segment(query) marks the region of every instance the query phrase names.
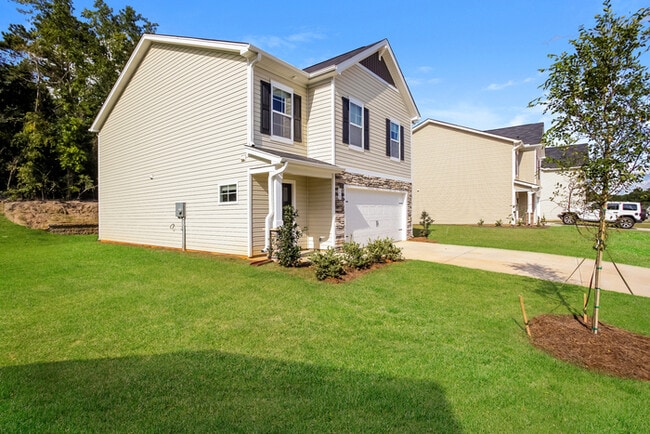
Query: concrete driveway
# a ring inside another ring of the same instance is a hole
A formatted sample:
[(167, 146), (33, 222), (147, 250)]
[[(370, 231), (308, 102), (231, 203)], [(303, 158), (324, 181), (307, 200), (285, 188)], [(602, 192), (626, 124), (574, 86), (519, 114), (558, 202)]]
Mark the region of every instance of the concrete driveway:
[[(490, 248), (471, 247), (412, 241), (403, 241), (396, 244), (402, 251), (405, 258), (453, 265), (484, 270), (518, 275), (559, 282), (565, 282), (586, 287), (589, 287), (594, 268), (594, 258), (585, 259), (565, 256)], [(635, 295), (650, 297), (650, 268), (616, 264), (621, 273)], [(630, 293), (612, 262), (603, 262), (601, 289), (625, 293)]]

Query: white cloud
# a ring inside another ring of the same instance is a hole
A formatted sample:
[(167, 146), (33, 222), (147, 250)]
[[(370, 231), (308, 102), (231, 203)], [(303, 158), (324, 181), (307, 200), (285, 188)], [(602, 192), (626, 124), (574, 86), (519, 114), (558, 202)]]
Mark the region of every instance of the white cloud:
[(429, 73), (433, 71), (433, 67), (429, 66), (421, 66), (415, 69), (417, 73), (425, 74)]
[(291, 50), (295, 49), (302, 44), (307, 44), (316, 41), (326, 39), (324, 34), (316, 32), (300, 32), (284, 36), (274, 35), (251, 35), (246, 37), (245, 40), (250, 41), (252, 44), (264, 49), (287, 49)]
[(509, 82), (503, 83), (499, 83), (501, 84), (494, 83), (487, 86), (486, 90), (495, 91), (504, 89), (515, 85), (516, 83), (512, 80), (507, 81)]

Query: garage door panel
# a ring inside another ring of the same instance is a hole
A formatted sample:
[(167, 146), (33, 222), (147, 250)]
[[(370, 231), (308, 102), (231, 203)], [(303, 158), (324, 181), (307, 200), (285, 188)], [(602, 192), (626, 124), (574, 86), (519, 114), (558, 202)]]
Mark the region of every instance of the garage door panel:
[(371, 240), (382, 238), (390, 238), (394, 240), (400, 240), (405, 239), (405, 192), (393, 192), (365, 189), (348, 189), (346, 196), (346, 241), (354, 241), (364, 245)]

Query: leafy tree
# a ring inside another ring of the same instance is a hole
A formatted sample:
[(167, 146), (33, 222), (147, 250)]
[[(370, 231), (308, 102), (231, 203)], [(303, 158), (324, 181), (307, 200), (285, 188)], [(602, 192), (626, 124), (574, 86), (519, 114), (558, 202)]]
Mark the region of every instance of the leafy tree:
[(553, 62), (549, 68), (540, 70), (549, 74), (541, 88), (547, 93), (530, 104), (543, 106), (544, 112), (554, 115), (552, 126), (545, 134), (545, 142), (569, 145), (580, 139), (587, 139), (589, 158), (581, 165), (580, 174), (600, 211), (598, 230), (594, 235), (596, 255), (594, 310), (592, 325), (594, 334), (598, 333), (600, 298), (600, 267), (607, 239), (607, 225), (605, 221), (605, 205), (612, 195), (630, 187), (641, 180), (650, 167), (650, 76), (647, 69), (641, 62), (641, 57), (648, 49), (650, 8), (644, 8), (629, 17), (614, 15), (610, 0), (605, 0), (602, 14), (595, 16), (596, 24), (591, 30), (580, 26), (578, 38), (570, 41), (574, 52), (548, 56)]
[(71, 198), (93, 188), (96, 175), (95, 138), (88, 129), (142, 33), (155, 31), (156, 26), (128, 7), (116, 13), (101, 0), (95, 1), (93, 10), (84, 10), (80, 17), (75, 15), (72, 0), (12, 0), (25, 8), (19, 10), (28, 16), (29, 29), (23, 25), (10, 25), (8, 32), (3, 32), (0, 44), (5, 59), (12, 59), (14, 68), (20, 65), (29, 71), (32, 81), (24, 84), (26, 89), (33, 89), (29, 109), (23, 113), (20, 132), (11, 131), (2, 124), (3, 132), (17, 148), (7, 175), (7, 190), (14, 195), (29, 198), (38, 195)]

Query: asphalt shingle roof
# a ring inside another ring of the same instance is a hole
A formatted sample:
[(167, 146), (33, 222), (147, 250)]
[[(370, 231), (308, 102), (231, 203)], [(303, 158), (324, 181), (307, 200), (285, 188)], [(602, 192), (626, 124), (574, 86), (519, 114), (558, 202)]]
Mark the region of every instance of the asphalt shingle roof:
[(545, 158), (542, 162), (542, 168), (553, 169), (563, 167), (563, 168), (578, 167), (584, 164), (588, 157), (588, 144), (578, 144), (564, 147), (549, 147), (545, 148)]
[(378, 41), (371, 44), (366, 45), (334, 57), (318, 63), (303, 69), (306, 72), (311, 73), (328, 67), (333, 65), (337, 65), (344, 62), (349, 59), (355, 56), (361, 52), (376, 44), (381, 41)]
[(541, 123), (535, 123), (503, 128), (488, 130), (483, 131), (487, 133), (521, 141), (525, 144), (530, 145), (535, 145), (541, 143), (544, 130), (544, 124), (540, 122)]

